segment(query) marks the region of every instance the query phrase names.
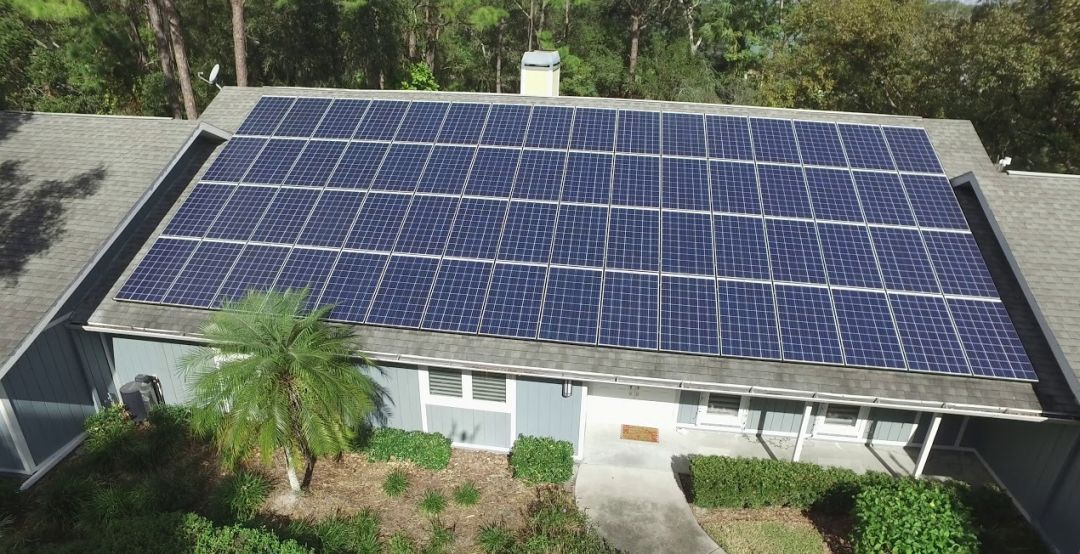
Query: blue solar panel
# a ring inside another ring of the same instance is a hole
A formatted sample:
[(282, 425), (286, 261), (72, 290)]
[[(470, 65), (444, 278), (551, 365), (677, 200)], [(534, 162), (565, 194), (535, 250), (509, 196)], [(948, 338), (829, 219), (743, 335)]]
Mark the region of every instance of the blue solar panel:
[(388, 252), (392, 251), (398, 236), (401, 225), (409, 206), (410, 196), (404, 195), (370, 193), (365, 200), (354, 225), (345, 244), (347, 248)]
[(196, 249), (172, 286), (161, 301), (166, 304), (206, 308), (211, 306), (218, 290), (230, 269), (236, 260), (243, 246), (242, 244), (203, 241)]
[(395, 141), (420, 142), (433, 142), (438, 135), (449, 107), (449, 103), (443, 102), (412, 102), (409, 108), (395, 137)]
[(331, 99), (321, 98), (299, 98), (293, 104), (289, 111), (274, 132), (274, 136), (297, 137), (308, 138), (321, 120), (331, 103)]
[(754, 156), (747, 118), (743, 117), (723, 116), (706, 116), (706, 130), (709, 156), (713, 158), (745, 160), (754, 161)]
[(612, 156), (608, 154), (601, 154), (570, 152), (568, 156), (566, 172), (562, 194), (562, 202), (582, 202), (608, 204), (610, 195), (612, 174)]
[(660, 113), (654, 112), (620, 110), (617, 128), (617, 139), (616, 151), (627, 153), (660, 154)]
[(295, 100), (295, 98), (263, 96), (249, 113), (244, 122), (236, 132), (241, 135), (270, 135), (277, 127)]
[(909, 370), (970, 375), (970, 371), (952, 324), (943, 298), (939, 296), (919, 296), (899, 294), (890, 294), (890, 301), (907, 358)]
[(374, 324), (381, 324), (408, 327), (418, 327), (422, 319), (425, 305), (429, 295), (439, 261), (437, 258), (424, 258), (393, 255), (390, 260), (374, 297), (366, 322)]
[(662, 215), (662, 271), (666, 273), (679, 273), (701, 275), (714, 275), (712, 228), (710, 215), (706, 213), (671, 212), (665, 211)]
[(961, 233), (930, 231), (925, 231), (923, 235), (943, 290), (947, 294), (990, 297), (996, 298), (998, 293), (990, 273), (973, 236), (969, 233)]
[(309, 310), (314, 307), (318, 301), (338, 254), (337, 250), (331, 250), (300, 248), (292, 248), (273, 286), (278, 291), (309, 289), (310, 291), (306, 306)]
[(826, 276), (814, 223), (802, 221), (780, 220), (767, 220), (767, 232), (770, 258), (773, 272), (773, 278), (778, 281), (826, 284)]
[(281, 184), (304, 147), (305, 142), (301, 140), (287, 139), (275, 139), (269, 141), (243, 179), (244, 183)]
[(753, 164), (732, 162), (710, 161), (711, 182), (713, 205), (713, 211), (720, 212), (762, 214), (760, 197), (758, 189), (756, 171)]
[(607, 252), (607, 268), (614, 268), (653, 271), (659, 271), (659, 240), (660, 236), (659, 219), (659, 212), (651, 210), (611, 208)]
[(264, 216), (252, 233), (251, 241), (292, 244), (296, 239), (319, 195), (319, 191), (311, 189), (292, 189), (286, 188), (278, 191), (267, 208)]
[(191, 254), (200, 242), (192, 240), (182, 240), (162, 238), (157, 240), (145, 255), (117, 294), (117, 298), (145, 302), (160, 302)]
[(557, 206), (556, 204), (515, 201), (511, 203), (504, 228), (498, 256), (501, 260), (548, 263), (549, 259)]
[(235, 192), (224, 206), (216, 221), (206, 232), (206, 236), (212, 238), (236, 240), (247, 240), (260, 220), (262, 214), (278, 189), (266, 187), (252, 187), (242, 186), (237, 188)]
[(319, 301), (319, 305), (334, 305), (329, 317), (334, 320), (360, 323), (364, 321), (380, 277), (387, 262), (388, 255), (348, 252), (342, 252), (334, 267)]
[(846, 286), (879, 289), (883, 287), (882, 278), (875, 259), (873, 247), (866, 227), (861, 225), (845, 225), (824, 223), (817, 225), (830, 284), (837, 286)]
[(609, 271), (605, 273), (600, 323), (599, 344), (644, 349), (658, 349), (658, 339), (659, 276), (655, 274), (627, 273)]
[(704, 117), (700, 114), (674, 113), (664, 113), (662, 117), (663, 145), (663, 155), (669, 155), (703, 157), (707, 156), (705, 137)]
[(944, 173), (933, 147), (924, 129), (918, 128), (882, 127), (883, 131), (898, 169), (902, 171), (937, 173)]
[(199, 183), (169, 222), (162, 234), (174, 236), (202, 237), (209, 228), (228, 199), (237, 187), (233, 185), (222, 185)]
[(707, 160), (676, 158), (664, 158), (663, 163), (663, 208), (710, 211), (710, 205)]
[(939, 292), (933, 269), (918, 231), (903, 229), (872, 227), (871, 233), (884, 278), (886, 289), (927, 292)]
[(594, 344), (597, 338), (602, 272), (598, 270), (590, 270), (556, 267), (552, 267), (549, 273), (539, 333), (539, 338), (564, 342)]
[(405, 219), (400, 236), (395, 247), (395, 251), (420, 254), (442, 255), (452, 219), (458, 207), (459, 199), (442, 196), (415, 196)]
[(389, 149), (371, 185), (371, 190), (396, 191), (412, 191), (416, 188), (419, 178), (432, 147), (428, 145), (402, 144), (393, 144)]
[(499, 263), (495, 266), (485, 305), (479, 333), (507, 337), (536, 338), (546, 272), (546, 266), (537, 266)]
[(357, 128), (354, 138), (364, 140), (379, 140), (388, 141), (394, 137), (408, 107), (408, 103), (400, 101), (373, 100), (370, 105), (362, 121)]
[(231, 300), (237, 300), (244, 296), (247, 292), (255, 290), (262, 291), (267, 290), (274, 283), (284, 260), (289, 251), (288, 247), (256, 245), (248, 245), (240, 255), (228, 276), (225, 280), (213, 305), (219, 305)]
[(286, 177), (284, 178), (283, 183), (288, 185), (309, 186), (324, 186), (346, 147), (346, 143), (338, 141), (313, 141), (309, 142)]
[(571, 149), (611, 153), (614, 148), (616, 121), (616, 110), (585, 108), (577, 108), (575, 114), (570, 146)]
[(949, 181), (944, 177), (913, 175), (902, 175), (902, 180), (919, 224), (923, 227), (929, 227), (959, 229), (968, 229), (967, 221), (958, 203)]
[(717, 276), (769, 280), (770, 276), (769, 260), (767, 255), (764, 220), (759, 217), (746, 217), (719, 215), (714, 216), (715, 249)]
[(657, 157), (617, 155), (615, 159), (615, 163), (612, 198), (612, 205), (652, 207), (659, 207), (659, 171), (660, 161)]
[(660, 320), (660, 350), (709, 354), (716, 354), (720, 353), (718, 329), (718, 316), (716, 300), (716, 281), (712, 279), (704, 279), (667, 276), (662, 277)]
[(540, 148), (567, 149), (574, 109), (570, 108), (549, 106), (536, 106), (533, 111), (528, 130), (525, 146), (529, 147)]
[(775, 288), (780, 333), (783, 347), (783, 360), (839, 364), (843, 363), (843, 357), (831, 301), (828, 289), (822, 288), (785, 285), (777, 284)]
[(879, 292), (833, 289), (833, 295), (847, 365), (904, 369), (906, 364), (885, 292)]
[(879, 127), (871, 125), (839, 124), (838, 127), (844, 143), (844, 147), (851, 167), (867, 169), (882, 169), (891, 170), (895, 168), (886, 143)]
[(425, 329), (443, 330), (472, 333), (477, 332), (483, 308), (484, 298), (492, 270), (492, 263), (486, 262), (447, 259), (442, 262), (435, 280), (421, 327)]
[(369, 101), (365, 100), (343, 99), (335, 99), (313, 133), (312, 137), (319, 138), (347, 139), (353, 136), (369, 105)]
[(557, 224), (552, 252), (551, 262), (557, 264), (596, 267), (603, 267), (608, 215), (608, 207), (601, 207), (564, 204), (559, 208)]
[(492, 105), (487, 121), (480, 139), (480, 144), (498, 146), (513, 146), (518, 147), (522, 145), (530, 114), (530, 107), (522, 105)]
[(853, 171), (852, 173), (861, 199), (866, 219), (870, 223), (901, 225), (915, 225), (915, 220), (902, 185), (898, 176), (892, 173)]
[(797, 167), (787, 166), (759, 165), (758, 170), (765, 215), (812, 218), (813, 214), (807, 190), (804, 181), (802, 170)]
[(489, 148), (479, 148), (465, 190), (465, 194), (470, 195), (502, 197), (509, 197), (512, 189), (513, 180), (518, 163), (518, 159), (521, 152), (516, 150)]
[(428, 160), (416, 191), (459, 195), (465, 184), (472, 162), (475, 149), (471, 147), (451, 146), (435, 146)]
[(366, 190), (370, 185), (388, 148), (386, 143), (354, 143), (349, 144), (329, 181), (328, 186), (333, 187)]
[(812, 168), (807, 168), (805, 175), (816, 219), (825, 220), (863, 222), (864, 219), (850, 173), (846, 170), (839, 170)]
[(817, 165), (847, 168), (847, 162), (836, 126), (832, 123), (805, 121), (795, 120), (794, 125), (803, 163), (810, 165)]
[(450, 107), (436, 142), (454, 144), (477, 144), (486, 120), (489, 108), (488, 104), (454, 103)]
[(480, 199), (464, 198), (451, 230), (445, 254), (447, 256), (456, 256), (483, 259), (494, 259), (497, 251), (499, 239), (509, 202), (504, 200)]
[(564, 151), (534, 150), (527, 149), (523, 151), (513, 190), (513, 197), (537, 200), (558, 200), (562, 183), (566, 155)]
[(307, 223), (297, 240), (300, 245), (331, 247), (336, 249), (342, 245), (350, 227), (360, 207), (364, 195), (358, 192), (329, 190), (324, 192), (317, 202)]
[(758, 118), (750, 118), (750, 124), (755, 155), (758, 162), (765, 162), (800, 163), (800, 157), (791, 121), (785, 120)]
[(772, 285), (765, 283), (725, 281), (720, 280), (718, 286), (722, 355), (772, 359), (780, 359), (781, 355)]
[(244, 175), (252, 164), (257, 155), (267, 143), (267, 139), (244, 138), (234, 138), (229, 141), (204, 175), (203, 179), (210, 181), (238, 182)]
[(1037, 376), (1004, 306), (1001, 302), (957, 299), (949, 299), (948, 304), (957, 327), (960, 339), (970, 362), (972, 372), (979, 376), (1035, 381)]

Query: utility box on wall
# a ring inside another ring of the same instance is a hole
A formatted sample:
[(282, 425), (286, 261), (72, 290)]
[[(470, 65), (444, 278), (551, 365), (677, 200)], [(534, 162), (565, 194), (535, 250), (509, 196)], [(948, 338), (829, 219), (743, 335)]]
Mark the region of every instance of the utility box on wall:
[(560, 78), (560, 67), (561, 59), (558, 51), (531, 51), (525, 53), (522, 58), (521, 69), (521, 94), (531, 96), (544, 96), (555, 97), (559, 96)]

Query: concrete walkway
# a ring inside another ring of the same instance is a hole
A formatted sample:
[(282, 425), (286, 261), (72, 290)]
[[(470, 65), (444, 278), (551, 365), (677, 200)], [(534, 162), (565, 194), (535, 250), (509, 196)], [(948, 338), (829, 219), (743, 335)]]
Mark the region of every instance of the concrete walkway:
[(654, 469), (584, 463), (578, 469), (575, 490), (578, 506), (583, 509), (600, 532), (614, 546), (623, 552), (644, 554), (670, 552), (684, 554), (723, 554), (722, 550), (708, 536), (697, 523), (671, 469)]

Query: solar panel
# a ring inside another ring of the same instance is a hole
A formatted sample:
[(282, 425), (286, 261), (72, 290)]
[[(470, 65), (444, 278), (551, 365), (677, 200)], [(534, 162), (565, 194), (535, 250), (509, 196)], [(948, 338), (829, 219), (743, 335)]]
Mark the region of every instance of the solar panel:
[(611, 153), (614, 149), (616, 122), (616, 110), (585, 108), (577, 108), (574, 117), (570, 148), (577, 150), (582, 150)]
[(199, 241), (162, 238), (156, 241), (142, 259), (141, 263), (134, 270), (118, 293), (116, 298), (128, 300), (147, 302), (160, 302), (191, 254), (198, 245)]
[(473, 147), (450, 146), (435, 146), (425, 167), (417, 188), (417, 192), (429, 192), (459, 195), (463, 189), (471, 167), (475, 150)]
[(720, 280), (718, 284), (719, 310), (722, 355), (770, 359), (781, 359), (781, 353), (772, 285), (765, 283), (745, 282)]
[(876, 172), (853, 171), (852, 174), (860, 197), (867, 222), (891, 225), (915, 225), (915, 220), (905, 192), (897, 174)]
[(881, 274), (878, 268), (870, 238), (866, 227), (861, 225), (847, 225), (823, 223), (817, 227), (822, 246), (822, 251), (830, 285), (881, 289), (883, 286)]
[(806, 168), (805, 173), (807, 186), (810, 192), (811, 201), (816, 219), (824, 220), (860, 222), (866, 220), (863, 216), (858, 197), (855, 190), (850, 173), (846, 170), (838, 170), (814, 168)]
[(757, 118), (750, 118), (750, 126), (756, 161), (763, 162), (800, 163), (800, 158), (792, 122), (787, 120)]
[(668, 276), (664, 275), (661, 282), (660, 337), (660, 350), (709, 354), (716, 354), (720, 353), (718, 327), (718, 315), (716, 301), (716, 280)]
[(914, 128), (891, 127), (881, 127), (898, 169), (904, 171), (934, 173), (944, 173), (933, 147), (924, 129)]
[(448, 256), (457, 256), (484, 259), (494, 259), (497, 251), (500, 236), (509, 202), (504, 200), (464, 198), (459, 211), (452, 226), (445, 253)]
[(794, 126), (803, 164), (839, 167), (847, 168), (847, 164), (844, 152), (835, 124), (830, 123), (795, 120)]
[(559, 209), (552, 251), (551, 263), (558, 264), (603, 268), (609, 208), (603, 207), (563, 204)]
[(574, 110), (569, 108), (550, 106), (538, 106), (533, 109), (533, 113), (530, 121), (525, 146), (535, 148), (567, 149)]
[(663, 193), (663, 208), (710, 211), (709, 172), (706, 160), (678, 158), (665, 158), (662, 165)]
[(557, 206), (555, 204), (517, 201), (512, 201), (510, 206), (502, 236), (498, 258), (502, 260), (529, 262), (548, 263), (551, 249), (551, 240), (553, 236)]
[(490, 262), (446, 259), (442, 262), (435, 280), (421, 327), (427, 329), (475, 333), (479, 326), (487, 287), (493, 267)]
[(676, 113), (663, 113), (662, 120), (663, 142), (663, 155), (702, 157), (707, 156), (705, 137), (704, 117), (700, 114)]
[(612, 208), (610, 214), (606, 266), (612, 268), (651, 271), (659, 271), (659, 243), (660, 231), (659, 212), (651, 210)]
[(562, 183), (566, 155), (564, 151), (536, 150), (527, 149), (523, 151), (513, 190), (513, 197), (537, 200), (558, 200)]
[(428, 145), (404, 144), (392, 144), (389, 149), (382, 163), (371, 184), (372, 190), (409, 192), (415, 190), (422, 170), (432, 147)]
[(229, 141), (204, 175), (203, 179), (211, 181), (238, 182), (251, 166), (258, 154), (267, 143), (267, 139), (259, 139), (239, 137)]
[(776, 284), (775, 288), (780, 334), (783, 347), (783, 356), (784, 360), (840, 364), (844, 361), (828, 289), (822, 288)]
[(967, 222), (955, 196), (948, 180), (942, 176), (908, 175), (904, 174), (901, 178), (920, 226), (924, 227), (956, 229), (967, 229)]
[(446, 114), (449, 108), (449, 104), (444, 102), (412, 102), (404, 117), (395, 137), (395, 141), (404, 142), (433, 142), (439, 133)]
[(658, 349), (658, 323), (659, 279), (658, 274), (630, 273), (607, 271), (604, 276), (599, 338), (599, 344), (642, 349)]
[(989, 297), (994, 298), (998, 296), (993, 280), (973, 236), (969, 233), (926, 231), (923, 235), (930, 254), (931, 260), (941, 283), (942, 289), (946, 294)]
[(457, 209), (459, 200), (455, 198), (442, 196), (415, 196), (403, 224), (400, 236), (394, 248), (396, 252), (420, 254), (442, 255), (452, 219)]
[(232, 185), (222, 185), (203, 183), (198, 183), (187, 199), (177, 211), (163, 231), (163, 235), (176, 236), (202, 237), (220, 212), (225, 203), (237, 187)]
[(886, 289), (927, 292), (940, 292), (931, 264), (919, 233), (915, 230), (879, 227), (871, 227), (871, 234), (881, 267)]
[(969, 368), (958, 340), (943, 298), (939, 296), (921, 296), (901, 294), (890, 294), (889, 297), (910, 370), (951, 373), (956, 374), (970, 374)]
[(280, 190), (271, 201), (259, 223), (255, 228), (251, 236), (251, 240), (261, 242), (290, 244), (294, 243), (315, 203), (319, 196), (319, 191), (311, 189), (296, 189), (286, 188)]
[(295, 137), (309, 138), (331, 104), (331, 100), (323, 98), (300, 98), (295, 101), (274, 132), (274, 136)]
[(174, 305), (206, 308), (211, 306), (219, 288), (243, 248), (243, 244), (202, 241), (192, 254), (171, 287), (162, 299), (162, 303)]
[(277, 189), (266, 187), (257, 187), (239, 186), (226, 203), (218, 217), (207, 231), (206, 236), (211, 238), (235, 240), (247, 240), (260, 220), (262, 214), (274, 195)]
[(759, 165), (758, 169), (763, 207), (766, 215), (807, 218), (813, 217), (810, 201), (801, 169), (791, 166)]
[(239, 256), (229, 275), (224, 282), (213, 305), (220, 305), (228, 301), (237, 300), (244, 296), (247, 292), (256, 290), (261, 291), (266, 290), (274, 283), (289, 249), (285, 247), (261, 245), (247, 245)]
[(761, 215), (762, 211), (756, 171), (754, 164), (719, 161), (710, 161), (710, 170), (712, 197), (712, 209), (717, 212), (741, 213)]
[(483, 129), (490, 106), (486, 104), (460, 103), (454, 103), (449, 108), (442, 128), (439, 133), (437, 142), (453, 144), (476, 144)]
[(369, 105), (369, 101), (365, 100), (341, 99), (335, 99), (312, 134), (316, 138), (348, 139), (353, 136)]
[(625, 153), (660, 154), (660, 114), (656, 112), (651, 112), (628, 110), (620, 110), (617, 127), (617, 138), (616, 151)]
[(282, 180), (282, 184), (301, 186), (324, 186), (346, 147), (346, 143), (337, 141), (310, 141), (302, 151), (286, 177)]
[(715, 239), (715, 254), (717, 276), (767, 280), (770, 276), (769, 258), (767, 254), (764, 222), (763, 218), (720, 215), (716, 215), (713, 220)]
[(662, 215), (662, 243), (661, 247), (662, 259), (662, 271), (666, 273), (677, 273), (699, 275), (714, 275), (713, 254), (713, 235), (710, 215), (705, 213), (671, 212), (665, 211)]
[(499, 336), (521, 338), (535, 338), (539, 321), (546, 270), (544, 266), (499, 263), (495, 266), (487, 296), (480, 328), (480, 333)]
[(388, 141), (394, 137), (405, 113), (408, 108), (408, 103), (399, 101), (373, 100), (370, 105), (363, 119), (357, 128), (353, 138), (365, 140), (377, 140)]
[(327, 190), (321, 195), (296, 242), (301, 245), (330, 247), (337, 248), (342, 245), (360, 207), (363, 197), (362, 193), (346, 191)]
[(491, 148), (479, 148), (465, 188), (466, 195), (509, 197), (511, 192), (514, 177), (520, 154), (520, 150), (514, 150)]
[(563, 185), (562, 196), (562, 202), (608, 203), (611, 189), (612, 167), (612, 156), (608, 154), (602, 154), (570, 152), (567, 159), (566, 173)]
[(850, 166), (854, 168), (891, 170), (895, 169), (889, 150), (879, 127), (871, 125), (839, 124), (838, 126)]
[(408, 327), (418, 327), (423, 316), (423, 312), (432, 284), (439, 260), (435, 258), (426, 258), (394, 255), (390, 258), (381, 281), (372, 301), (366, 321), (370, 323)]
[(409, 206), (410, 197), (406, 195), (372, 193), (367, 196), (346, 242), (344, 246), (354, 249), (388, 252), (393, 250), (403, 221)]
[(301, 248), (292, 248), (273, 285), (274, 289), (282, 291), (308, 289), (309, 293), (307, 304), (308, 309), (314, 308), (318, 301), (331, 270), (338, 257), (338, 251), (332, 250)]
[(874, 367), (897, 369), (905, 369), (905, 361), (904, 357), (885, 293), (859, 290), (834, 289), (833, 294), (843, 347), (847, 364)]
[(349, 144), (328, 182), (327, 186), (339, 188), (347, 188), (364, 190), (368, 189), (386, 153), (388, 145), (384, 143), (361, 143), (355, 142)]
[(273, 133), (295, 100), (294, 98), (265, 96), (259, 100), (238, 129), (236, 134), (245, 135), (260, 135), (267, 136)]
[(500, 104), (491, 106), (486, 125), (481, 136), (480, 144), (496, 146), (512, 146), (519, 147), (523, 144), (523, 140), (531, 111), (529, 106)]
[(659, 189), (658, 185), (660, 161), (658, 157), (617, 155), (615, 158), (613, 183), (611, 201), (613, 205), (630, 206), (659, 207)]
[(766, 224), (770, 258), (774, 279), (778, 281), (825, 284), (827, 281), (815, 226), (812, 222), (788, 220), (770, 220)]
[(342, 252), (333, 268), (319, 302), (322, 305), (334, 305), (329, 319), (340, 321), (362, 323), (371, 304), (372, 297), (388, 259), (387, 255), (353, 252)]
[(753, 161), (754, 156), (749, 129), (748, 121), (745, 117), (715, 116), (706, 116), (706, 132), (709, 157), (715, 158)]
[(597, 339), (598, 319), (600, 308), (600, 295), (603, 276), (602, 271), (561, 267), (552, 267), (549, 272), (544, 299), (541, 323), (539, 329), (539, 338), (563, 342), (593, 344)]
[(958, 299), (949, 299), (948, 304), (973, 373), (979, 376), (1032, 381), (1037, 380), (1037, 376), (1002, 302)]
[(252, 167), (245, 175), (243, 179), (243, 183), (274, 184), (280, 184), (288, 173), (296, 159), (305, 145), (304, 141), (289, 139), (275, 139), (269, 141), (256, 159)]

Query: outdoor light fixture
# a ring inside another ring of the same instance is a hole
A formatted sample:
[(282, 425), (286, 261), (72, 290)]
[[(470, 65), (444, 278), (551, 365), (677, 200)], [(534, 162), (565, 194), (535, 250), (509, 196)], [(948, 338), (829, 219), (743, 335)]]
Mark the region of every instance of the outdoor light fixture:
[(571, 380), (564, 380), (562, 390), (562, 395), (564, 398), (568, 398), (572, 396), (573, 389)]

